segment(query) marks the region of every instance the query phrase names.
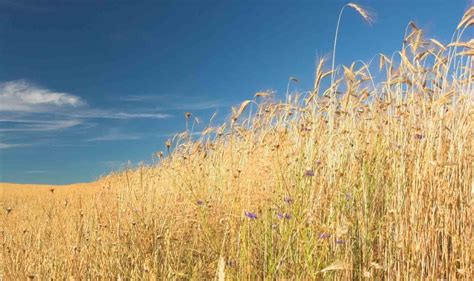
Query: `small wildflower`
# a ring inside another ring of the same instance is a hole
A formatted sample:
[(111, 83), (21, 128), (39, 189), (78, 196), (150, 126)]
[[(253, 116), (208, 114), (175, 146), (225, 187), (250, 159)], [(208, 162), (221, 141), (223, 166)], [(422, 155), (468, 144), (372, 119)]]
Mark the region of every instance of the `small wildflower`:
[(202, 200), (198, 200), (196, 201), (197, 205), (201, 205), (200, 206), (204, 205), (204, 201)]
[(247, 218), (252, 219), (252, 220), (257, 219), (257, 215), (256, 214), (251, 212), (245, 211), (244, 214)]
[(277, 216), (280, 220), (281, 219), (290, 220), (291, 219), (291, 215), (287, 213), (281, 214), (283, 213), (278, 213)]
[(322, 233), (319, 235), (319, 239), (329, 239), (331, 235), (332, 234), (326, 233)]
[(421, 134), (418, 133), (414, 135), (414, 137), (416, 140), (420, 140), (424, 138), (425, 137)]
[(284, 198), (284, 202), (288, 204), (289, 205), (293, 204), (294, 202), (293, 198), (292, 198), (288, 196), (287, 196)]
[(316, 165), (320, 166), (322, 162), (320, 161), (322, 160), (316, 160)]
[(310, 168), (306, 168), (304, 175), (308, 177), (313, 177), (315, 175), (314, 170), (313, 170)]
[(336, 244), (341, 245), (346, 243), (346, 241), (344, 240), (336, 240)]

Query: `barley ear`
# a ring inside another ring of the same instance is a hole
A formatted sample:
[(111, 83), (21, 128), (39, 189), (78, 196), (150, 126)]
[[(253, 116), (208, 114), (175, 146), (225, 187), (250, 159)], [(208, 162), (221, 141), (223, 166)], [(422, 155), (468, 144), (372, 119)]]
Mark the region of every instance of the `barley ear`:
[(374, 16), (375, 15), (371, 13), (364, 9), (358, 5), (354, 3), (349, 3), (346, 5), (352, 8), (360, 14), (364, 19), (366, 21), (370, 24), (374, 22), (375, 21)]

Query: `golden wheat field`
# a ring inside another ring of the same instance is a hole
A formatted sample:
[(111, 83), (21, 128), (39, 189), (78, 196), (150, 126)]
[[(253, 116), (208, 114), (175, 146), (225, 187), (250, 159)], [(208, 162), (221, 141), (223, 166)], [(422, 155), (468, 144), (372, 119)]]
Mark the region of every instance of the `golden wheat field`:
[[(64, 186), (25, 186), (2, 184), (2, 267), (4, 280), (154, 280), (450, 280), (474, 280), (474, 274), (474, 140), (474, 40), (466, 35), (474, 23), (474, 8), (470, 7), (462, 18), (450, 43), (444, 44), (434, 39), (424, 38), (422, 30), (412, 23), (408, 25), (402, 49), (392, 55), (379, 55), (371, 65), (360, 62), (334, 69), (322, 58), (316, 68), (313, 91), (289, 96), (282, 102), (268, 92), (262, 92), (232, 109), (232, 116), (223, 125), (207, 127), (196, 140), (189, 129), (164, 144), (164, 152), (157, 152), (155, 164), (127, 168), (104, 177), (93, 183)], [(183, 122), (194, 122), (190, 112), (183, 117)]]

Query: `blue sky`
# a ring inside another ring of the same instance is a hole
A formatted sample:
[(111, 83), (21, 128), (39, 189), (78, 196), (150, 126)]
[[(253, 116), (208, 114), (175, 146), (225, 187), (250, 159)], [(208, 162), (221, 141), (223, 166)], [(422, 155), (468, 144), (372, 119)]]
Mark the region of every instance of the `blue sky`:
[[(52, 1), (0, 0), (0, 181), (28, 183), (44, 183), (59, 184), (93, 180), (125, 163), (151, 162), (153, 152), (164, 150), (164, 142), (171, 134), (185, 130), (184, 112), (189, 111), (206, 122), (215, 111), (220, 121), (224, 120), (231, 106), (251, 97), (258, 91), (272, 89), (284, 95), (288, 78), (292, 75), (300, 80), (291, 91), (305, 91), (311, 88), (317, 57), (330, 57), (338, 12), (347, 1), (255, 1), (207, 1), (93, 1), (84, 0)], [(342, 21), (337, 52), (337, 65), (359, 59), (367, 61), (380, 52), (391, 54), (400, 48), (405, 27), (413, 19), (428, 35), (447, 43), (470, 0), (395, 1), (353, 1), (375, 12), (378, 20), (369, 26), (353, 10), (347, 10)]]

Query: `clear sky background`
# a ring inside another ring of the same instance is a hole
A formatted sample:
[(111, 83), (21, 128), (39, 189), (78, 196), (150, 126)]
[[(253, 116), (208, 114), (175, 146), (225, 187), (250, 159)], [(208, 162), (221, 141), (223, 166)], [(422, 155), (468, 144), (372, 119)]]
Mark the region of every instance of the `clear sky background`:
[[(206, 121), (216, 111), (221, 122), (227, 116), (231, 106), (251, 97), (258, 91), (271, 89), (284, 94), (289, 76), (300, 78), (291, 91), (311, 90), (317, 57), (330, 57), (337, 16), (345, 1), (278, 1), (235, 0), (167, 1), (116, 1), (84, 0), (52, 1), (0, 0), (0, 181), (28, 183), (50, 183), (59, 184), (93, 180), (129, 161), (136, 165), (139, 161), (151, 162), (153, 152), (164, 149), (164, 141), (174, 133), (185, 130), (184, 112), (189, 111)], [(447, 43), (470, 0), (405, 1), (401, 0), (362, 0), (354, 2), (375, 12), (378, 20), (369, 26), (351, 9), (346, 10), (341, 26), (337, 54), (337, 64), (347, 64), (358, 59), (368, 61), (379, 52), (390, 54), (400, 48), (405, 27), (413, 19), (428, 35)]]

